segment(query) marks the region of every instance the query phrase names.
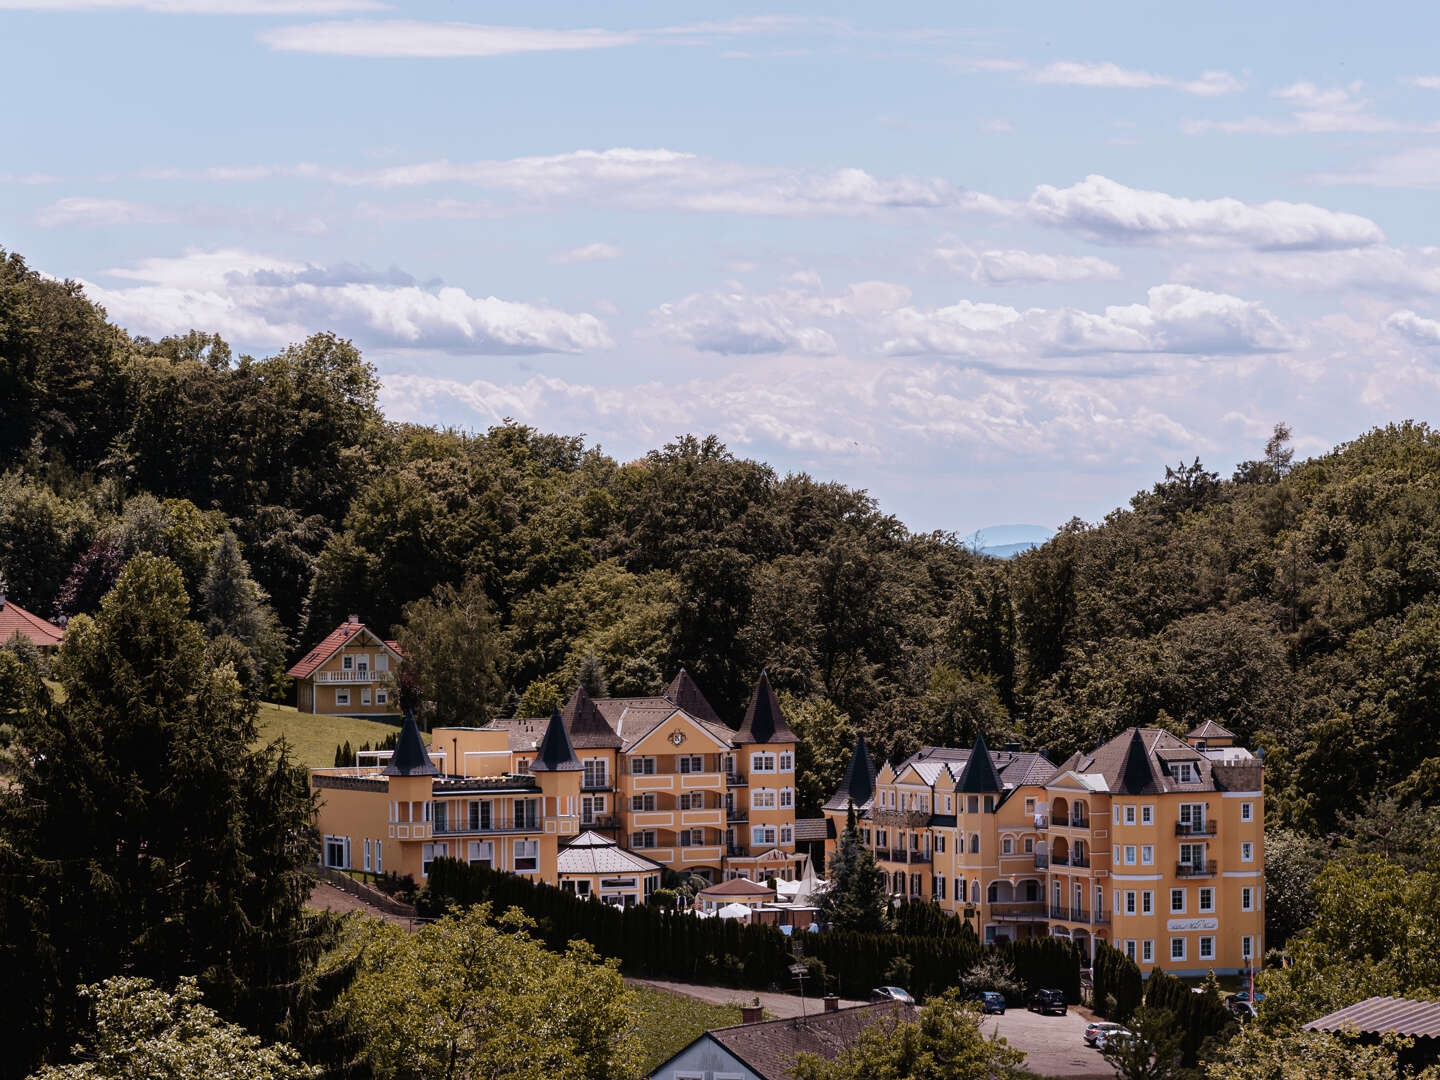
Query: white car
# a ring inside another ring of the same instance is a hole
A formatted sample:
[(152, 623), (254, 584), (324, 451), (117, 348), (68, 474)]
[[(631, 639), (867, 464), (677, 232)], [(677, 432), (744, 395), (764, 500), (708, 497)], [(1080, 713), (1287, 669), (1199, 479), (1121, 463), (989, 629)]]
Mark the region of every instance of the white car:
[(1122, 1025), (1112, 1022), (1098, 1021), (1090, 1023), (1086, 1028), (1083, 1037), (1085, 1042), (1091, 1046), (1099, 1046), (1104, 1034), (1117, 1030), (1124, 1030)]
[(1102, 1049), (1112, 1040), (1121, 1040), (1133, 1037), (1133, 1033), (1119, 1025), (1113, 1025), (1107, 1030), (1098, 1033), (1097, 1038), (1094, 1044), (1096, 1049)]

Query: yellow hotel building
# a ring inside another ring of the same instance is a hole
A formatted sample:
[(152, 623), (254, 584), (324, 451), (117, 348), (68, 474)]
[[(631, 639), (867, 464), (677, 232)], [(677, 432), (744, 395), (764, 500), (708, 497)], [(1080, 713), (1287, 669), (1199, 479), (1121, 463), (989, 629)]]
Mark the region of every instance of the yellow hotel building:
[(740, 724), (731, 728), (715, 712), (683, 669), (662, 695), (647, 698), (592, 699), (578, 686), (567, 705), (547, 719), (504, 719), (479, 728), (434, 728), (428, 751), (412, 717), (406, 717), (395, 752), (372, 752), (355, 767), (312, 770), (325, 866), (411, 876), (422, 884), (434, 857), (449, 857), (529, 876), (616, 903), (639, 903), (657, 886), (664, 869), (718, 881), (741, 877), (799, 879), (807, 856), (796, 849), (795, 737), (763, 672)]
[(863, 841), (873, 850), (895, 896), (931, 900), (970, 922), (983, 941), (1048, 934), (1069, 937), (1092, 953), (1097, 940), (1121, 949), (1146, 971), (1159, 968), (1178, 975), (1242, 972), (1263, 954), (1264, 900), (1263, 765), (1221, 725), (1208, 721), (1182, 739), (1162, 730), (1132, 728), (1094, 750), (1054, 765), (1042, 755), (1022, 752), (1013, 744), (993, 753), (980, 738), (971, 750), (927, 747), (899, 764), (876, 769), (861, 738), (840, 788), (823, 809), (834, 837), (843, 831), (853, 805)]

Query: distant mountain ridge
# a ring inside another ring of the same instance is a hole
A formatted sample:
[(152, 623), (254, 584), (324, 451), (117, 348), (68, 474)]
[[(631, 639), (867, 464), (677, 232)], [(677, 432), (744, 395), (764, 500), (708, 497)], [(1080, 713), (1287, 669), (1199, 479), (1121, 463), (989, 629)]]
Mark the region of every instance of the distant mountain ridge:
[(963, 538), (963, 543), (978, 553), (1000, 558), (1010, 558), (1046, 542), (1053, 534), (1053, 530), (1041, 526), (1028, 524), (1009, 524), (984, 527)]

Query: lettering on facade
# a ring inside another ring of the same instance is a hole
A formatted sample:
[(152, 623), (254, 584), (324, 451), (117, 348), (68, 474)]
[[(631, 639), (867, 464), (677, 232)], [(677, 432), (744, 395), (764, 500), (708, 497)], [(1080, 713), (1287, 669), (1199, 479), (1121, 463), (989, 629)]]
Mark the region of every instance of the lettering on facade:
[(1204, 931), (1218, 930), (1218, 918), (1210, 917), (1208, 918), (1170, 919), (1167, 923), (1167, 930), (1171, 932)]

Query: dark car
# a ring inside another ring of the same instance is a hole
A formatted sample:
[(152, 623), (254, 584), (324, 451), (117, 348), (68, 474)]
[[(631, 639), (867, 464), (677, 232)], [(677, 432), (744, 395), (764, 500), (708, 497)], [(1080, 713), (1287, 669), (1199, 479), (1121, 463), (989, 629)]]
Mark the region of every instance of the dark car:
[(1255, 993), (1252, 1003), (1251, 993), (1247, 990), (1242, 990), (1227, 996), (1226, 1001), (1229, 1003), (1245, 1003), (1256, 1004), (1263, 1003), (1266, 997), (1264, 993)]
[(980, 1004), (982, 1013), (987, 1014), (1005, 1014), (1006, 1006), (1003, 995), (995, 991), (981, 991), (975, 995), (974, 1000)]
[(871, 1003), (878, 1002), (894, 1001), (910, 1005), (915, 1005), (913, 997), (902, 988), (891, 986), (882, 986), (872, 990), (870, 996)]
[(1028, 1006), (1029, 1010), (1043, 1014), (1053, 1013), (1065, 1016), (1069, 1012), (1064, 993), (1057, 989), (1040, 989), (1031, 994)]

